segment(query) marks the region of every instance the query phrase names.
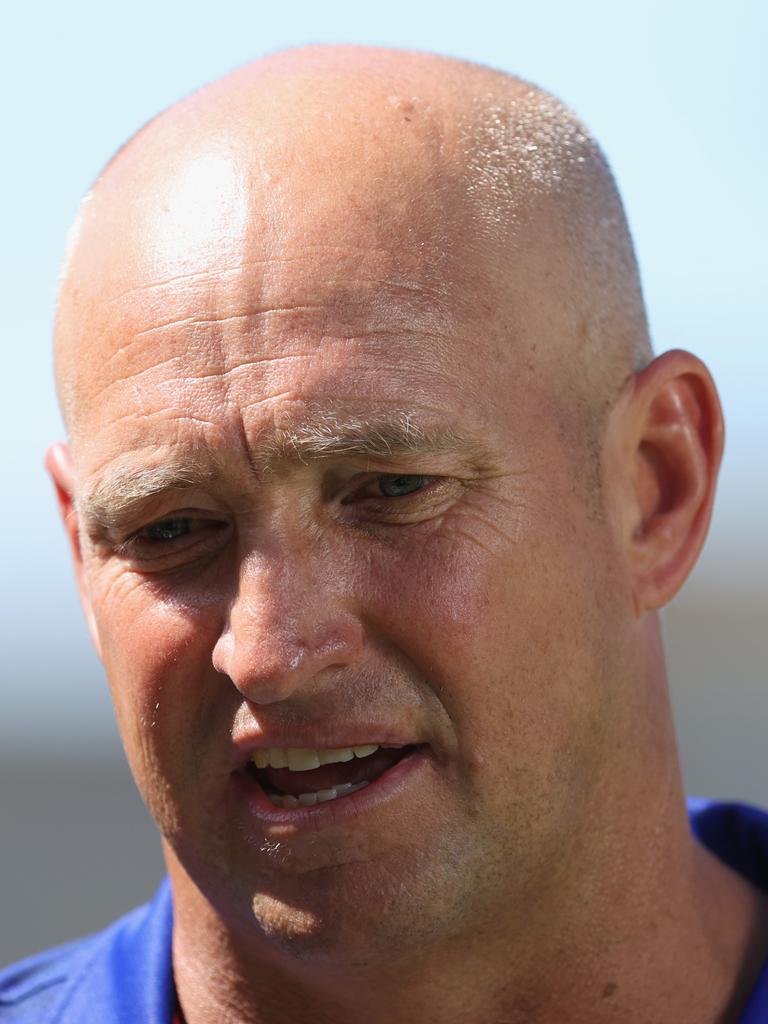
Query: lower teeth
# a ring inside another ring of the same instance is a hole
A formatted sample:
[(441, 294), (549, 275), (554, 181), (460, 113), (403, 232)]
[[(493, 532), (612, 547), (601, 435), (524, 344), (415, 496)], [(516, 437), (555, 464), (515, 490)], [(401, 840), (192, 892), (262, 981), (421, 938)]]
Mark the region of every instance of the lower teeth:
[(364, 781), (356, 784), (342, 784), (328, 789), (301, 794), (297, 797), (290, 794), (267, 794), (273, 806), (281, 808), (295, 808), (301, 806), (312, 806), (318, 803), (327, 802), (348, 795), (361, 789), (368, 785), (368, 782)]

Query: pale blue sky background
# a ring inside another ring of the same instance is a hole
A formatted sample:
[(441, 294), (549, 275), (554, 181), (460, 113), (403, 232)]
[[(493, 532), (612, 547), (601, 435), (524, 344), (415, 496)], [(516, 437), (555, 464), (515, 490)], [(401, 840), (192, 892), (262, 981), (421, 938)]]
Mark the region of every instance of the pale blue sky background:
[[(765, 711), (768, 484), (766, 468), (768, 358), (766, 342), (766, 68), (768, 4), (753, 2), (547, 2), (387, 3), (293, 2), (279, 5), (231, 0), (202, 4), (175, 2), (87, 3), (18, 4), (4, 19), (2, 66), (4, 104), (2, 182), (3, 338), (2, 455), (3, 673), (0, 692), (0, 747), (30, 752), (41, 747), (98, 751), (115, 743), (104, 687), (79, 620), (64, 547), (41, 461), (46, 444), (61, 433), (48, 366), (55, 283), (66, 231), (80, 197), (113, 150), (159, 109), (234, 66), (275, 48), (315, 41), (375, 43), (435, 50), (513, 70), (559, 94), (585, 119), (607, 151), (626, 201), (640, 259), (657, 347), (688, 346), (707, 359), (720, 383), (729, 424), (729, 449), (711, 543), (683, 609), (725, 609), (747, 623), (748, 639), (731, 640), (734, 657), (754, 647), (754, 659), (728, 674), (749, 681), (751, 697), (723, 693), (720, 676), (705, 684), (724, 701), (718, 715), (742, 708), (746, 723), (730, 723), (735, 736), (746, 736), (759, 710)], [(698, 685), (697, 672), (680, 663), (681, 687)]]

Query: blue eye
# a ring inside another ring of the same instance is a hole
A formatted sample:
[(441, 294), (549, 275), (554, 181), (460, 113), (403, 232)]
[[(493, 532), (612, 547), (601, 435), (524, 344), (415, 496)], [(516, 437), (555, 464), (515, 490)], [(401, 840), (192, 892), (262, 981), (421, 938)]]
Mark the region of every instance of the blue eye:
[(162, 520), (144, 527), (139, 534), (141, 539), (158, 542), (169, 542), (180, 538), (190, 533), (192, 528), (191, 519), (184, 517)]
[(386, 497), (396, 497), (409, 495), (422, 489), (429, 481), (429, 477), (422, 475), (384, 475), (379, 478), (378, 482), (382, 495)]

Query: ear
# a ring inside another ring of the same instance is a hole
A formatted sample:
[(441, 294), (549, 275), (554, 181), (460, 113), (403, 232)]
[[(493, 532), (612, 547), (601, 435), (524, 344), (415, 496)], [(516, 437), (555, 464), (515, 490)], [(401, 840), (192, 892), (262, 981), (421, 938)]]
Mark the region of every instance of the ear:
[(97, 653), (101, 657), (100, 643), (89, 590), (84, 570), (79, 520), (74, 500), (74, 465), (71, 450), (67, 444), (60, 442), (51, 446), (46, 453), (45, 466), (53, 482), (60, 513), (67, 535), (73, 560), (78, 590), (90, 635)]
[(675, 349), (658, 357), (631, 379), (623, 418), (624, 438), (621, 457), (630, 475), (625, 478), (623, 532), (638, 615), (662, 607), (677, 593), (695, 564), (707, 534), (724, 440), (723, 418), (715, 385), (705, 365), (690, 353)]

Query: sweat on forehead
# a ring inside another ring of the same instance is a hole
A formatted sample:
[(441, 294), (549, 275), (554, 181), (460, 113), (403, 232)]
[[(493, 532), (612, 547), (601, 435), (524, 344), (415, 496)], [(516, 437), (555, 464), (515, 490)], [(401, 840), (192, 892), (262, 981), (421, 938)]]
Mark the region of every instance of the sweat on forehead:
[[(438, 319), (449, 310), (466, 318), (499, 309), (498, 321), (518, 310), (514, 336), (521, 351), (534, 347), (546, 373), (564, 363), (569, 381), (585, 374), (585, 388), (603, 396), (648, 354), (647, 334), (634, 256), (620, 203), (602, 155), (575, 117), (551, 96), (511, 76), (468, 63), (430, 55), (355, 47), (315, 47), (275, 55), (247, 66), (197, 92), (150, 122), (111, 161), (80, 210), (63, 277), (57, 326), (57, 380), (69, 425), (85, 379), (108, 351), (125, 346), (127, 335), (140, 334), (168, 308), (168, 285), (186, 281), (203, 311), (227, 275), (250, 273), (253, 306), (300, 305), (322, 285), (322, 301), (353, 320), (364, 280), (374, 289), (393, 288)], [(552, 282), (548, 338), (526, 337), (531, 274)], [(297, 258), (306, 262), (306, 293), (286, 294), (285, 280)], [(195, 319), (189, 308), (179, 318)]]

